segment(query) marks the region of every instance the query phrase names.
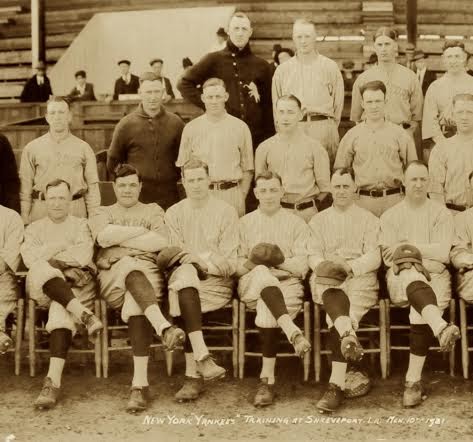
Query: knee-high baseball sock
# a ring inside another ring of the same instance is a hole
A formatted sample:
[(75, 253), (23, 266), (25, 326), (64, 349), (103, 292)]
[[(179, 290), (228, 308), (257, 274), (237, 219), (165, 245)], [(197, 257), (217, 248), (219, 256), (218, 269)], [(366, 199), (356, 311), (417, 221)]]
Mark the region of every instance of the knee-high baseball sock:
[(408, 300), (413, 308), (417, 311), (431, 328), (436, 337), (447, 324), (443, 318), (440, 310), (438, 307), (437, 300), (434, 292), (429, 285), (422, 281), (417, 281), (410, 283), (407, 287), (406, 292)]
[(280, 332), (278, 328), (259, 328), (259, 333), (261, 342), (262, 350), (262, 367), (261, 371), (260, 378), (268, 378), (268, 384), (275, 384), (275, 367), (278, 345), (278, 340)]
[(333, 383), (338, 386), (343, 390), (345, 387), (345, 378), (347, 367), (347, 363), (341, 352), (340, 343), (340, 334), (334, 326), (329, 329), (329, 343), (332, 354), (332, 369), (330, 378), (329, 382)]
[(328, 289), (323, 293), (322, 297), (324, 308), (334, 325), (340, 336), (342, 336), (347, 332), (353, 332), (352, 322), (349, 316), (350, 306), (350, 302), (348, 297), (344, 291), (340, 289)]
[(295, 332), (300, 332), (300, 330), (289, 316), (282, 292), (278, 287), (273, 286), (264, 288), (261, 292), (261, 298), (272, 314), (283, 331), (286, 335), (289, 341), (290, 341)]
[(153, 287), (145, 275), (140, 271), (131, 271), (126, 277), (125, 282), (125, 286), (150, 322), (158, 335), (158, 336), (162, 336), (162, 332), (171, 325), (164, 316), (156, 300), (156, 295)]
[(148, 372), (149, 350), (152, 340), (152, 327), (148, 319), (142, 315), (137, 315), (135, 316), (130, 316), (128, 323), (128, 331), (132, 349), (134, 370), (133, 373), (132, 386), (148, 386)]
[(410, 350), (408, 370), (406, 374), (406, 381), (412, 382), (416, 382), (420, 380), (427, 353), (433, 338), (433, 334), (431, 328), (426, 324), (411, 324), (410, 329)]
[(59, 388), (61, 385), (62, 374), (68, 350), (72, 341), (72, 330), (62, 328), (60, 329), (56, 329), (51, 332), (49, 340), (50, 346), (50, 359), (47, 377), (49, 377), (55, 387)]
[(42, 287), (45, 294), (52, 300), (56, 301), (75, 317), (78, 320), (80, 320), (83, 312), (86, 311), (91, 313), (75, 296), (69, 284), (61, 278), (55, 277), (46, 282)]
[(202, 332), (202, 318), (201, 305), (198, 291), (194, 288), (185, 288), (178, 291), (178, 299), (181, 312), (181, 317), (184, 321), (185, 325), (185, 329), (191, 344), (195, 360), (199, 361), (200, 360), (209, 353), (208, 349), (205, 343)]
[[(192, 348), (187, 332), (186, 333), (186, 337), (183, 345), (185, 360), (185, 376), (190, 377), (196, 378), (200, 377), (197, 371), (196, 361), (193, 353)], [(184, 321), (181, 317), (177, 317), (175, 321), (177, 326), (184, 330), (186, 330)]]

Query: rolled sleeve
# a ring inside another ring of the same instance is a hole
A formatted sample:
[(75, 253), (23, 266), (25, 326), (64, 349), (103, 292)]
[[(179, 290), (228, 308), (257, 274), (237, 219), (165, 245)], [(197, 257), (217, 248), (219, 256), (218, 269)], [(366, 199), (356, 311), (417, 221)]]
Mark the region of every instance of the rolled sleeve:
[(432, 193), (436, 193), (445, 196), (444, 188), (446, 180), (446, 175), (447, 171), (446, 164), (446, 159), (443, 151), (443, 147), (440, 143), (433, 148), (429, 158), (429, 174), (430, 182), (429, 191)]
[(241, 159), (241, 168), (243, 172), (247, 171), (251, 171), (255, 170), (255, 165), (253, 147), (251, 133), (248, 126), (245, 123), (243, 130), (243, 144), (240, 151)]

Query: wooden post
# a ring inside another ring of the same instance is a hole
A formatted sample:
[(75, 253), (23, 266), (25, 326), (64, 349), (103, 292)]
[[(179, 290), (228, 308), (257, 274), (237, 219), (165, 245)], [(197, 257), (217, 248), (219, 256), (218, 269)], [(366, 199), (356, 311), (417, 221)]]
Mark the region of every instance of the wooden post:
[(407, 0), (406, 7), (406, 13), (407, 33), (407, 37), (408, 43), (416, 47), (417, 33), (417, 0)]
[(45, 4), (44, 0), (31, 0), (31, 31), (32, 53), (32, 65), (34, 66), (38, 61), (42, 61), (46, 62), (45, 31)]

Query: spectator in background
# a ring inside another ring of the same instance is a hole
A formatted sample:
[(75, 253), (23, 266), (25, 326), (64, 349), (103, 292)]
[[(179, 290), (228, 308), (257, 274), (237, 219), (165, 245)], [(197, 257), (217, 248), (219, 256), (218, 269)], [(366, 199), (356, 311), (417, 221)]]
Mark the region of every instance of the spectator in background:
[(86, 81), (87, 77), (85, 70), (78, 70), (75, 74), (76, 85), (71, 91), (68, 97), (70, 101), (96, 101), (93, 84)]
[(282, 46), (278, 43), (276, 44), (274, 44), (272, 50), (271, 57), (273, 60), (272, 64), (271, 62), (270, 64), (272, 72), (272, 76), (273, 75), (278, 65), (277, 56), (278, 52), (282, 49)]
[(0, 133), (0, 205), (14, 210), (20, 214), (20, 202), (19, 198), (20, 186), (20, 182), (17, 165), (12, 147), (7, 137)]
[(365, 62), (363, 66), (363, 70), (366, 71), (376, 65), (378, 61), (378, 58), (376, 53), (372, 53), (369, 57), (367, 62)]
[(169, 78), (163, 76), (162, 73), (163, 63), (164, 63), (162, 59), (157, 58), (150, 61), (150, 65), (153, 72), (163, 84), (164, 89), (165, 87), (165, 92), (163, 96), (163, 103), (167, 103), (173, 99), (175, 99), (175, 95)]
[(274, 60), (277, 65), (279, 65), (286, 61), (287, 61), (292, 57), (294, 56), (294, 52), (292, 49), (288, 48), (281, 48), (275, 55), (275, 60)]
[(20, 98), (21, 102), (46, 102), (52, 94), (52, 90), (49, 78), (46, 75), (46, 66), (43, 61), (39, 61), (35, 64), (36, 74), (31, 77), (26, 83), (21, 94)]
[(355, 74), (353, 72), (355, 65), (353, 61), (351, 60), (347, 60), (342, 63), (342, 76), (343, 78), (345, 91), (351, 91), (356, 78)]
[(115, 82), (114, 92), (113, 97), (114, 100), (118, 100), (120, 94), (137, 94), (140, 84), (139, 77), (130, 73), (130, 68), (131, 62), (125, 59), (121, 60), (117, 63), (120, 69), (121, 75)]
[(427, 90), (431, 83), (433, 83), (436, 79), (436, 74), (432, 71), (427, 68), (427, 64), (425, 60), (429, 57), (421, 50), (415, 50), (412, 58), (412, 62), (414, 66), (414, 70), (421, 85), (423, 94), (425, 96)]
[(217, 31), (216, 33), (217, 39), (216, 43), (212, 46), (209, 52), (214, 52), (219, 51), (225, 49), (227, 43), (228, 35), (223, 27), (220, 27)]

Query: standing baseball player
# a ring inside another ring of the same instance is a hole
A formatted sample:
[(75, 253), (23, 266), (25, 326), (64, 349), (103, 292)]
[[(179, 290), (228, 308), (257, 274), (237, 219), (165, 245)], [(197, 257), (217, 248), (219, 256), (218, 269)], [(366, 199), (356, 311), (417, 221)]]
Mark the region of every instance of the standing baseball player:
[(62, 97), (51, 97), (47, 103), (46, 119), (49, 125), (48, 133), (28, 143), (23, 150), (21, 159), (20, 168), (21, 189), (20, 193), (21, 213), (25, 225), (46, 216), (45, 191), (46, 184), (56, 179), (62, 179), (70, 183), (72, 195), (72, 202), (70, 206), (71, 214), (80, 217), (91, 216), (100, 204), (100, 194), (98, 184), (97, 164), (93, 150), (88, 144), (71, 133), (69, 127), (72, 116), (67, 102)]
[(269, 170), (274, 172), (281, 177), (284, 190), (284, 195), (281, 202), (282, 207), (291, 209), (308, 223), (312, 216), (327, 205), (326, 198), (330, 189), (330, 167), (328, 154), (319, 142), (305, 134), (298, 124), (302, 116), (301, 103), (299, 99), (293, 95), (287, 95), (277, 99), (275, 116), (279, 129), (277, 134), (263, 142), (257, 149), (255, 159), (255, 167), (257, 175)]
[(223, 80), (226, 86), (229, 96), (226, 106), (229, 114), (243, 120), (250, 128), (254, 147), (274, 133), (274, 128), (271, 110), (271, 69), (269, 64), (263, 59), (254, 55), (251, 50), (249, 40), (253, 31), (249, 18), (243, 12), (235, 12), (229, 20), (227, 45), (225, 49), (207, 54), (197, 63), (185, 71), (177, 86), (182, 95), (185, 99), (204, 109), (199, 85), (203, 85), (208, 78), (219, 78)]
[(179, 200), (177, 188), (178, 170), (175, 165), (184, 124), (178, 116), (167, 111), (162, 105), (162, 99), (165, 88), (159, 78), (153, 72), (147, 72), (141, 75), (139, 92), (141, 103), (137, 109), (120, 120), (114, 131), (110, 148), (107, 155), (107, 169), (112, 176), (117, 165), (121, 163), (127, 163), (136, 167), (142, 178), (142, 189), (139, 199), (144, 203), (157, 203), (161, 207), (166, 209)]
[(473, 94), (458, 94), (453, 99), (453, 105), (452, 120), (455, 124), (457, 130), (456, 134), (449, 138), (443, 138), (433, 148), (429, 158), (430, 192), (430, 198), (446, 205), (454, 214), (460, 212), (473, 205), (469, 176), (473, 171)]
[(256, 176), (255, 195), (259, 202), (258, 209), (240, 218), (240, 242), (237, 271), (239, 277), (238, 292), (241, 300), (251, 309), (256, 309), (255, 323), (259, 330), (262, 343), (262, 368), (260, 376), (261, 381), (254, 398), (254, 406), (266, 406), (272, 404), (274, 400), (275, 369), (280, 329), (282, 329), (288, 340), (294, 347), (296, 354), (301, 357), (310, 350), (311, 346), (293, 320), (301, 309), (304, 295), (303, 280), (308, 270), (307, 257), (307, 245), (310, 235), (310, 228), (300, 217), (281, 207), (280, 203), (284, 193), (281, 178), (272, 171)]
[(376, 80), (365, 83), (360, 90), (361, 102), (366, 119), (349, 130), (341, 140), (335, 163), (335, 169), (342, 167), (353, 168), (359, 197), (356, 203), (379, 217), (387, 209), (398, 203), (403, 197), (401, 186), (404, 167), (410, 162), (417, 159), (417, 155), (413, 139), (399, 126), (385, 119), (386, 97), (386, 87), (383, 82)]
[(245, 200), (252, 182), (254, 166), (254, 157), (250, 130), (245, 122), (227, 113), (225, 105), (229, 98), (225, 83), (219, 78), (210, 78), (203, 84), (201, 97), (206, 109), (205, 114), (189, 122), (184, 128), (176, 166), (181, 167), (192, 158), (200, 160), (208, 165), (211, 184), (212, 194), (233, 206), (241, 217), (245, 212)]
[(313, 217), (309, 224), (311, 231), (309, 266), (313, 271), (310, 282), (313, 301), (323, 305), (327, 314), (326, 318), (329, 329), (330, 347), (332, 354), (332, 371), (327, 391), (317, 404), (317, 408), (322, 411), (334, 411), (342, 404), (345, 387), (345, 379), (347, 368), (347, 361), (358, 361), (364, 353), (356, 335), (357, 326), (365, 314), (378, 302), (378, 286), (377, 271), (381, 264), (381, 256), (379, 248), (379, 219), (371, 213), (355, 204), (356, 188), (353, 171), (343, 168), (336, 170), (332, 176), (331, 187), (333, 206)]
[(113, 205), (101, 207), (99, 213), (89, 221), (97, 243), (100, 248), (96, 260), (101, 295), (113, 309), (121, 309), (121, 315), (124, 322), (128, 323), (128, 331), (132, 347), (134, 371), (130, 397), (126, 407), (127, 411), (132, 412), (144, 410), (149, 399), (148, 368), (149, 350), (154, 330), (161, 338), (166, 348), (171, 351), (183, 342), (185, 336), (182, 330), (170, 324), (161, 312), (158, 301), (161, 297), (164, 284), (163, 275), (159, 272), (156, 262), (156, 253), (168, 245), (168, 230), (164, 223), (164, 211), (155, 203), (144, 204), (138, 201), (142, 185), (141, 177), (136, 168), (128, 164), (121, 164), (115, 171), (114, 191), (118, 201)]
[(184, 344), (186, 366), (184, 386), (174, 395), (178, 402), (197, 399), (203, 389), (203, 381), (207, 381), (225, 376), (225, 369), (214, 362), (205, 343), (202, 331), (202, 313), (217, 310), (225, 306), (232, 297), (233, 283), (231, 276), (234, 272), (238, 245), (238, 216), (235, 209), (226, 202), (214, 197), (209, 190), (210, 179), (207, 164), (193, 158), (182, 167), (182, 181), (188, 197), (167, 210), (165, 220), (170, 232), (171, 244), (183, 252), (179, 259), (164, 265), (168, 272), (170, 314), (175, 317), (186, 331), (186, 340)]
[(15, 156), (11, 145), (7, 137), (0, 133), (0, 205), (14, 210), (21, 214), (20, 205), (19, 193), (20, 191), (20, 181)]
[(20, 261), (20, 245), (23, 240), (24, 229), (22, 220), (19, 214), (13, 210), (0, 205), (0, 354), (5, 353), (13, 343), (12, 339), (5, 333), (5, 322), (10, 313), (14, 311), (16, 307), (18, 295), (17, 281), (15, 275), (17, 269)]
[(276, 116), (276, 105), (279, 98), (285, 95), (295, 95), (302, 103), (304, 129), (307, 135), (318, 140), (327, 151), (331, 165), (333, 165), (339, 141), (338, 126), (340, 122), (344, 103), (344, 87), (342, 75), (336, 62), (320, 54), (316, 48), (316, 31), (314, 22), (301, 19), (294, 22), (293, 29), (293, 39), (296, 49), (296, 56), (278, 66), (273, 77), (272, 86), (272, 92), (273, 108)]
[(426, 397), (421, 381), (421, 376), (427, 353), (434, 336), (438, 339), (442, 351), (450, 351), (460, 336), (458, 327), (453, 324), (448, 324), (442, 317), (443, 310), (447, 307), (451, 298), (451, 279), (447, 266), (454, 233), (453, 217), (445, 206), (429, 199), (427, 195), (429, 178), (427, 166), (419, 161), (410, 162), (405, 171), (404, 182), (406, 195), (404, 200), (386, 211), (381, 217), (381, 234), (380, 241), (384, 262), (388, 269), (386, 276), (388, 289), (392, 304), (410, 307), (410, 345), (409, 366), (406, 374), (403, 407), (412, 407), (420, 404)]
[(421, 87), (415, 73), (406, 67), (396, 63), (397, 45), (397, 32), (393, 29), (381, 26), (374, 35), (374, 48), (378, 58), (378, 63), (372, 68), (362, 73), (355, 81), (352, 92), (352, 102), (350, 119), (356, 123), (364, 119), (362, 101), (361, 89), (365, 83), (376, 80), (382, 81), (385, 85), (387, 90), (385, 100), (386, 104), (385, 113), (385, 119), (404, 128), (412, 138), (422, 118), (422, 109), (423, 97)]
[(62, 373), (66, 358), (77, 323), (82, 323), (87, 327), (89, 335), (93, 335), (103, 327), (101, 322), (90, 310), (96, 296), (95, 267), (92, 261), (93, 249), (93, 242), (86, 219), (69, 215), (72, 193), (70, 185), (65, 181), (58, 179), (45, 185), (47, 216), (30, 224), (25, 231), (25, 240), (21, 247), (21, 254), (28, 271), (26, 285), (29, 296), (41, 307), (49, 307), (48, 321), (45, 328), (50, 334), (50, 359), (49, 370), (44, 382), (42, 391), (34, 403), (35, 407), (47, 409), (55, 406), (60, 393)]

